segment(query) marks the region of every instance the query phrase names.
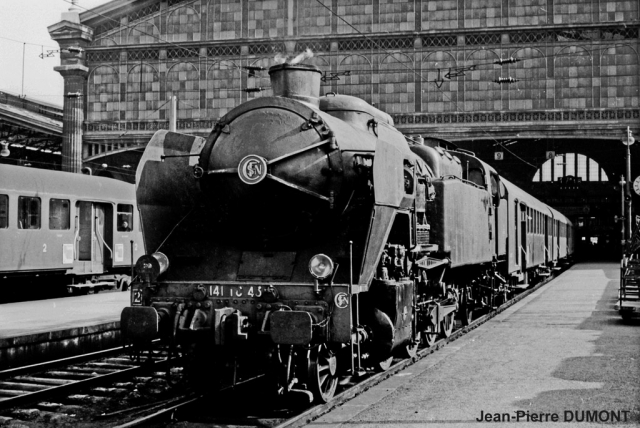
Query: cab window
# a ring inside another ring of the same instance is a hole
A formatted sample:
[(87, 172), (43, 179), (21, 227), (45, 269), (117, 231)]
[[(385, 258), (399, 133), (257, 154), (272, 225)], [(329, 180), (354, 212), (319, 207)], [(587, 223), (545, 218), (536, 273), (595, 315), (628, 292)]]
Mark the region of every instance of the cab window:
[(41, 205), (40, 198), (32, 197), (20, 196), (18, 200), (18, 229), (40, 229), (41, 225)]
[(70, 229), (70, 201), (68, 200), (51, 198), (49, 204), (49, 229), (54, 230), (66, 230)]
[(473, 168), (469, 170), (468, 175), (468, 181), (470, 181), (476, 184), (481, 187), (485, 187), (484, 175), (482, 170), (477, 168)]
[(121, 232), (125, 232), (133, 230), (133, 205), (123, 204), (117, 204), (117, 231)]

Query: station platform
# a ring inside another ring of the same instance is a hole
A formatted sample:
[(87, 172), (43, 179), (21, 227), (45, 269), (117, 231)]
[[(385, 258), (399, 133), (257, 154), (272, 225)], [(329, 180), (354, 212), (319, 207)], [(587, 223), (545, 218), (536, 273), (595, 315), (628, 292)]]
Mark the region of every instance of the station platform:
[(67, 357), (82, 352), (91, 352), (120, 346), (120, 315), (123, 308), (129, 305), (130, 292), (105, 292), (105, 293), (14, 303), (0, 304), (0, 370), (18, 366)]
[(444, 426), (449, 427), (546, 427), (550, 426), (587, 428), (606, 425), (640, 427), (640, 322), (624, 322), (615, 308), (619, 283), (619, 263), (576, 264), (558, 277), (479, 327), (312, 422), (306, 426), (320, 428), (347, 427), (351, 428)]

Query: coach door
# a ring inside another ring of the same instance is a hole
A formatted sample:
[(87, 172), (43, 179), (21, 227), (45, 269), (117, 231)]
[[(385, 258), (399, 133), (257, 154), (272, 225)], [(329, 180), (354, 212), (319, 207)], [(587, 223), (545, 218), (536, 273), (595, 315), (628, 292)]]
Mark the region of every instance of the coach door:
[(528, 246), (527, 237), (527, 222), (528, 218), (527, 207), (526, 205), (521, 203), (519, 212), (520, 224), (520, 247), (519, 251), (521, 263), (521, 269), (523, 273), (526, 272), (527, 266), (527, 250)]
[(85, 272), (91, 272), (100, 273), (104, 271), (105, 264), (108, 264), (111, 258), (110, 253), (111, 249), (108, 242), (111, 241), (112, 234), (109, 226), (109, 208), (102, 204), (85, 201), (79, 201), (77, 204), (77, 236), (76, 240), (77, 256), (77, 260), (81, 262), (85, 262)]
[(549, 244), (551, 243), (550, 232), (551, 234), (549, 224), (551, 216), (544, 215), (544, 237), (545, 259), (545, 263), (548, 267), (548, 265), (553, 259), (552, 253), (552, 249)]

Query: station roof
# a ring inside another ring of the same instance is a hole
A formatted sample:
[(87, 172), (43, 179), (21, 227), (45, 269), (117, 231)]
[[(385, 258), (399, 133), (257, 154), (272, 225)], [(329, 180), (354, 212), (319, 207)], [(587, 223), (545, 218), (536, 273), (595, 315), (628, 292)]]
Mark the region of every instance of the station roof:
[(60, 156), (62, 148), (62, 133), (63, 111), (62, 107), (42, 102), (37, 100), (3, 91), (0, 91), (0, 142), (8, 142), (9, 156), (0, 159), (10, 161), (16, 161), (25, 158), (25, 153), (30, 153), (29, 159), (33, 159), (39, 155), (44, 154), (51, 156)]

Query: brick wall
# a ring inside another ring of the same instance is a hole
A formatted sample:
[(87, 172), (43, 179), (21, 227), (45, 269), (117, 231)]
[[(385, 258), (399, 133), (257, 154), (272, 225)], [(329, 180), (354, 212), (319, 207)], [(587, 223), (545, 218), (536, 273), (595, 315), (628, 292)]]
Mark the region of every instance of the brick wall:
[[(117, 24), (96, 18), (91, 24), (95, 29), (94, 43), (88, 51), (89, 76), (87, 106), (87, 123), (127, 121), (166, 121), (169, 96), (179, 96), (178, 113), (180, 120), (214, 120), (245, 100), (270, 94), (269, 89), (259, 93), (245, 93), (242, 89), (270, 86), (266, 71), (250, 77), (243, 66), (255, 65), (267, 67), (275, 63), (277, 54), (292, 56), (310, 47), (316, 55), (309, 61), (328, 73), (339, 74), (338, 79), (324, 81), (322, 92), (332, 91), (361, 97), (391, 114), (638, 108), (638, 1), (570, 0), (451, 0), (321, 0), (341, 18), (314, 0), (172, 0), (131, 5), (113, 18)], [(512, 57), (522, 60), (516, 63), (497, 66), (495, 60)], [(513, 77), (520, 81), (507, 85), (493, 82), (499, 77)]]

